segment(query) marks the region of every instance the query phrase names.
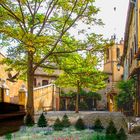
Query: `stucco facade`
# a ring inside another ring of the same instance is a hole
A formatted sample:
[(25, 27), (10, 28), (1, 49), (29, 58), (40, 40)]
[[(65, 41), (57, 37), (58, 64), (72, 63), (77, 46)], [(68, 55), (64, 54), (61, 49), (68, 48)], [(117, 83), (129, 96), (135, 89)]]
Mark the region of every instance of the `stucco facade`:
[(132, 77), (134, 77), (136, 80), (136, 100), (134, 108), (134, 111), (136, 116), (140, 116), (140, 60), (139, 62), (140, 58), (140, 0), (136, 0), (135, 2), (130, 1), (128, 11), (126, 25), (125, 32), (124, 49), (123, 56), (121, 61), (124, 68), (124, 80), (126, 80)]
[[(18, 97), (19, 91), (22, 85), (25, 84), (22, 80), (18, 80), (17, 82), (11, 82), (7, 80), (8, 76), (7, 72), (6, 71), (7, 66), (4, 64), (0, 64), (0, 92), (1, 96), (5, 96), (4, 97), (1, 101), (3, 100), (5, 102), (10, 102), (17, 103), (19, 102)], [(5, 56), (0, 53), (0, 62)], [(15, 74), (15, 72), (11, 73), (14, 74)]]
[[(42, 71), (43, 70), (39, 68), (35, 73), (35, 76), (36, 82), (34, 86), (34, 106), (35, 112), (46, 110), (59, 110), (59, 88), (52, 84), (51, 84), (57, 77), (57, 73), (58, 75), (59, 71), (54, 72), (52, 75), (48, 75), (47, 73)], [(23, 105), (26, 107), (28, 93), (27, 92), (26, 86), (26, 82), (21, 80), (17, 80), (16, 82), (11, 82), (7, 80), (8, 78), (8, 73), (6, 70), (7, 66), (4, 64), (0, 64), (0, 102), (5, 102)], [(5, 56), (0, 53), (0, 60), (2, 60)], [(13, 75), (17, 72), (12, 72), (12, 76)]]

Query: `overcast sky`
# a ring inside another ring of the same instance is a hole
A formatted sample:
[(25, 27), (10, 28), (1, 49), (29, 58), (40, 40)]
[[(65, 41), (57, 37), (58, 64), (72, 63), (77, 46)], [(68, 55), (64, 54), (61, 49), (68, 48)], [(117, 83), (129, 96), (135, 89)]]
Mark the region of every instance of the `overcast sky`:
[[(100, 8), (101, 11), (99, 12), (98, 16), (102, 19), (105, 24), (104, 28), (99, 27), (98, 30), (96, 29), (99, 33), (102, 33), (105, 37), (110, 38), (110, 36), (114, 34), (115, 33), (118, 39), (121, 39), (121, 37), (124, 37), (125, 26), (126, 22), (127, 12), (128, 8), (129, 0), (96, 0), (96, 6)], [(117, 10), (114, 10), (115, 9)]]

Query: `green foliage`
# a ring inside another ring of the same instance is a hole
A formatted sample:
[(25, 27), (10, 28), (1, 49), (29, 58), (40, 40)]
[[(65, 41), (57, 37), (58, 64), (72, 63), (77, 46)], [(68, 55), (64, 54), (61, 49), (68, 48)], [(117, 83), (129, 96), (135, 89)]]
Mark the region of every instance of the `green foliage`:
[(69, 105), (69, 108), (68, 109), (72, 111), (76, 110), (75, 109), (75, 104), (73, 100), (72, 100)]
[[(83, 96), (87, 98), (94, 98), (98, 100), (101, 100), (101, 95), (98, 93), (90, 91), (88, 92), (82, 89), (81, 89), (79, 93), (79, 95)], [(63, 97), (75, 97), (75, 95), (76, 93), (72, 91), (70, 91), (66, 93), (63, 91), (62, 90), (60, 96)]]
[(134, 83), (135, 85), (135, 80), (133, 79), (129, 79), (131, 80), (124, 81), (120, 81), (117, 86), (118, 86), (119, 89), (119, 93), (115, 98), (116, 105), (118, 109), (122, 109), (127, 111), (131, 111), (133, 107), (131, 106), (133, 106), (133, 102), (135, 98), (136, 91), (135, 87)]
[(110, 134), (106, 134), (106, 139), (104, 140), (118, 140), (116, 135), (114, 134), (108, 135)]
[(63, 91), (62, 90), (60, 96), (63, 97), (72, 97), (70, 98), (75, 97), (75, 92), (71, 91), (67, 92), (67, 93)]
[[(96, 91), (104, 87), (105, 87), (105, 81), (104, 83), (105, 73), (104, 75), (101, 71), (97, 70), (96, 66), (98, 65), (98, 59), (96, 56), (86, 52), (85, 57), (84, 57), (79, 54), (68, 55), (67, 58), (63, 58), (63, 59), (61, 62), (61, 68), (65, 70), (64, 71), (59, 77), (55, 83), (61, 87), (69, 87), (76, 88), (76, 90), (79, 86), (79, 89), (84, 88), (88, 88), (92, 90), (92, 91)], [(80, 90), (79, 93), (80, 95)]]
[(25, 125), (29, 127), (32, 127), (34, 125), (34, 121), (31, 115), (29, 114), (27, 114), (25, 118)]
[(43, 113), (42, 113), (39, 118), (37, 124), (39, 127), (46, 127), (47, 125), (47, 121)]
[[(83, 88), (87, 88), (93, 91), (96, 91), (100, 89), (105, 87), (105, 80), (104, 82), (105, 74), (98, 70), (97, 69), (96, 67), (98, 63), (98, 60), (96, 56), (91, 54), (92, 53), (86, 53), (84, 57), (79, 54), (76, 54), (76, 53), (72, 55), (69, 55), (61, 61), (61, 67), (64, 71), (59, 77), (56, 81), (56, 84), (60, 86), (60, 87), (64, 87), (64, 88), (68, 87), (76, 89), (76, 94), (80, 95), (80, 90)], [(77, 105), (79, 104), (78, 101), (77, 97), (76, 100), (76, 110), (78, 109)]]
[(62, 119), (62, 123), (63, 127), (69, 127), (71, 124), (67, 115), (65, 114)]
[(83, 101), (79, 103), (79, 110), (83, 111), (88, 110), (88, 107), (86, 102), (84, 101)]
[[(4, 63), (18, 71), (20, 71), (20, 76), (28, 82), (28, 94), (31, 96), (28, 96), (28, 106), (32, 108), (27, 108), (28, 112), (32, 112), (31, 109), (33, 110), (33, 103), (31, 102), (33, 99), (33, 81), (32, 81), (35, 70), (39, 67), (41, 67), (47, 71), (53, 72), (53, 70), (61, 68), (65, 71), (66, 68), (69, 71), (79, 73), (79, 75), (75, 76), (68, 74), (69, 73), (63, 75), (70, 82), (72, 87), (76, 85), (72, 79), (79, 80), (84, 87), (92, 87), (95, 91), (102, 87), (104, 87), (103, 77), (101, 73), (96, 68), (98, 59), (97, 56), (98, 53), (103, 54), (106, 44), (106, 40), (104, 40), (102, 35), (98, 35), (94, 33), (89, 33), (84, 29), (79, 29), (78, 33), (83, 35), (84, 33), (86, 38), (84, 41), (80, 39), (78, 40), (68, 31), (72, 28), (76, 28), (80, 20), (85, 26), (90, 27), (95, 24), (98, 25), (102, 25), (101, 19), (96, 19), (96, 14), (100, 11), (95, 5), (95, 0), (72, 0), (74, 1), (66, 0), (54, 0), (50, 1), (42, 0), (18, 0), (14, 3), (13, 0), (0, 0), (0, 34), (1, 32), (0, 40), (1, 38), (0, 46), (7, 47), (7, 58), (4, 59)], [(95, 56), (91, 58), (89, 54), (85, 59), (77, 52), (89, 52), (89, 46), (91, 46), (90, 49), (91, 54)], [(70, 53), (78, 54), (71, 57), (72, 58), (68, 57)], [(87, 78), (80, 76), (80, 73), (84, 73)], [(67, 66), (69, 62), (73, 62), (71, 66)], [(90, 80), (94, 78), (94, 82)], [(92, 66), (95, 69), (91, 70)], [(77, 69), (76, 71), (72, 71), (72, 70)]]
[(97, 100), (101, 100), (102, 97), (101, 96), (99, 93), (90, 91), (89, 93), (88, 91), (87, 97), (92, 98)]
[(63, 129), (63, 125), (59, 118), (58, 117), (55, 121), (54, 125), (53, 126), (54, 130), (59, 131), (61, 131)]
[[(18, 70), (23, 71), (22, 76), (26, 72), (27, 68), (28, 57), (29, 51), (33, 56), (33, 65), (34, 63), (33, 69), (37, 67), (39, 63), (43, 63), (47, 58), (52, 62), (57, 62), (58, 58), (60, 55), (64, 57), (66, 55), (63, 53), (76, 52), (82, 50), (86, 50), (88, 44), (95, 47), (93, 48), (100, 51), (104, 50), (104, 46), (105, 42), (102, 35), (97, 35), (93, 33), (89, 35), (85, 29), (79, 29), (79, 34), (85, 33), (86, 41), (82, 43), (82, 42), (78, 40), (68, 32), (69, 29), (77, 26), (77, 23), (79, 20), (82, 21), (85, 26), (91, 26), (94, 24), (102, 25), (101, 19), (96, 19), (95, 15), (100, 11), (94, 4), (94, 0), (87, 0), (83, 1), (79, 0), (78, 1), (74, 0), (72, 5), (69, 0), (54, 1), (50, 2), (46, 2), (46, 0), (34, 0), (30, 1), (22, 0), (13, 3), (13, 0), (1, 0), (0, 3), (1, 7), (0, 8), (0, 13), (1, 21), (0, 19), (1, 46), (8, 47), (8, 57), (6, 60), (7, 64), (11, 67), (13, 67)], [(46, 67), (53, 67), (48, 62)]]
[(100, 132), (105, 128), (103, 127), (101, 122), (100, 119), (96, 119), (94, 123), (94, 127), (93, 127), (95, 131)]
[(96, 132), (98, 133), (95, 132), (91, 134), (86, 136), (82, 135), (84, 136), (80, 139), (83, 140), (107, 140), (104, 134), (105, 133), (100, 133)]
[(109, 123), (109, 124), (106, 129), (106, 135), (112, 135), (112, 136), (117, 134), (117, 130), (113, 121), (111, 120)]
[(76, 123), (75, 126), (76, 129), (79, 130), (84, 130), (85, 129), (85, 125), (82, 118), (79, 118)]
[(5, 139), (8, 140), (12, 140), (12, 135), (13, 134), (9, 133), (5, 135)]
[(119, 132), (117, 134), (117, 139), (120, 140), (127, 140), (127, 136), (124, 129), (122, 128), (120, 128)]

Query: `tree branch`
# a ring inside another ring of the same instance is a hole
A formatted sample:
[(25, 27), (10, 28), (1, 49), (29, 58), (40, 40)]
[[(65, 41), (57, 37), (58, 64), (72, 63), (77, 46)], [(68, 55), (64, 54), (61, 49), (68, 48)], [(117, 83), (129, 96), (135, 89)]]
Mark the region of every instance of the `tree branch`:
[(25, 24), (25, 19), (24, 14), (22, 9), (20, 0), (17, 0), (20, 10), (22, 17), (23, 23), (22, 21), (25, 31), (28, 32)]
[[(35, 71), (38, 66), (40, 66), (40, 64), (41, 64), (52, 54), (56, 47), (59, 42), (64, 34), (66, 33), (68, 29), (70, 29), (79, 17), (82, 16), (82, 15), (86, 9), (88, 5), (88, 2), (87, 2), (85, 7), (83, 10), (83, 6), (81, 7), (79, 13), (76, 18), (75, 18), (71, 24), (70, 26), (69, 24), (69, 28), (68, 26), (64, 31), (65, 26), (64, 28), (64, 25), (61, 33), (57, 40), (53, 46), (53, 47), (50, 51), (46, 56), (43, 57), (45, 58), (41, 58), (43, 59), (39, 61), (38, 64), (35, 65), (33, 69)], [(66, 25), (66, 23), (63, 24)]]
[[(46, 22), (48, 19), (51, 13), (56, 5), (58, 1), (59, 0), (55, 0), (57, 1), (53, 4), (52, 9), (51, 7), (51, 3), (52, 4), (54, 0), (52, 0), (50, 3), (45, 15), (42, 26), (41, 27), (37, 35), (38, 36), (39, 36), (43, 29), (46, 23)], [(51, 9), (50, 11), (50, 7)]]
[(8, 8), (5, 4), (1, 4), (0, 2), (0, 4), (5, 10), (9, 12), (10, 15), (14, 15), (12, 16), (16, 18), (15, 19), (19, 22), (19, 21), (22, 22), (24, 22), (14, 14), (13, 11), (12, 12), (10, 8), (9, 10), (9, 6)]
[(15, 13), (11, 11), (11, 9), (4, 4), (2, 4), (0, 3), (1, 6), (7, 11), (9, 16), (13, 18), (19, 25), (23, 31), (24, 33), (25, 31), (23, 27), (22, 27), (21, 23), (23, 23), (23, 21), (14, 14)]
[(26, 0), (27, 4), (26, 5), (32, 17), (33, 17), (33, 13), (31, 9), (30, 4), (28, 0)]
[(66, 51), (54, 52), (51, 54), (54, 55), (66, 54), (75, 52), (80, 51), (87, 50), (85, 49), (74, 49), (76, 50)]
[(63, 32), (66, 25), (66, 24), (70, 18), (76, 6), (77, 0), (76, 0), (72, 9), (69, 15), (65, 21), (63, 26), (62, 31)]

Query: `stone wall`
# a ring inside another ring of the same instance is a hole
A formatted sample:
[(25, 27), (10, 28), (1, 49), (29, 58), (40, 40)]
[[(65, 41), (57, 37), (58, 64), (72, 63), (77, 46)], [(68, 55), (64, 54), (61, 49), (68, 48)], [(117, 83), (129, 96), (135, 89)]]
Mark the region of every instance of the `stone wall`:
[(59, 110), (59, 87), (58, 89), (55, 85), (51, 84), (53, 85), (48, 85), (37, 88), (34, 88), (34, 104), (35, 112), (42, 111), (55, 110)]

